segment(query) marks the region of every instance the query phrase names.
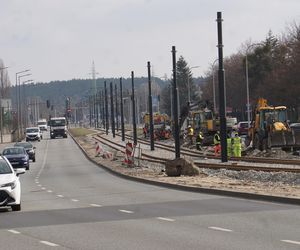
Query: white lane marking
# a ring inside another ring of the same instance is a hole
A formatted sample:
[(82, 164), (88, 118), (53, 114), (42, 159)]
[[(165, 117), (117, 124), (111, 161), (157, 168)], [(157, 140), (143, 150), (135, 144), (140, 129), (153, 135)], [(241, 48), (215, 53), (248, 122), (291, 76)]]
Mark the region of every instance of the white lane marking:
[(133, 211), (125, 210), (118, 210), (121, 212), (130, 214), (135, 213)]
[(57, 197), (61, 198), (65, 197), (62, 195), (57, 195)]
[(80, 201), (76, 199), (71, 199), (71, 201), (76, 202)]
[(280, 240), (283, 242), (289, 243), (293, 244), (300, 245), (300, 242), (299, 241), (285, 240)]
[(50, 246), (55, 247), (60, 246), (56, 244), (51, 242), (45, 241), (40, 241), (40, 243)]
[(42, 185), (40, 184), (37, 186), (42, 187)]
[(43, 187), (42, 186), (42, 190), (45, 190), (47, 188)]
[(34, 183), (39, 184), (39, 182), (37, 181)]
[(221, 231), (228, 232), (232, 232), (232, 230), (224, 228), (219, 227), (215, 227), (211, 226), (213, 227), (208, 227), (211, 229)]
[(54, 191), (50, 190), (47, 190), (48, 193), (52, 193)]
[(158, 220), (169, 221), (169, 222), (173, 222), (176, 220), (169, 218), (161, 217), (157, 217)]
[(47, 157), (48, 149), (48, 142), (49, 142), (47, 139), (46, 143), (46, 147), (44, 156), (42, 165), (36, 177), (37, 178), (39, 178), (41, 173), (42, 173), (43, 170), (45, 166)]
[(12, 233), (15, 234), (20, 234), (20, 232), (15, 230), (7, 230), (7, 231)]
[(102, 205), (96, 204), (90, 204), (90, 206), (95, 207), (102, 207)]

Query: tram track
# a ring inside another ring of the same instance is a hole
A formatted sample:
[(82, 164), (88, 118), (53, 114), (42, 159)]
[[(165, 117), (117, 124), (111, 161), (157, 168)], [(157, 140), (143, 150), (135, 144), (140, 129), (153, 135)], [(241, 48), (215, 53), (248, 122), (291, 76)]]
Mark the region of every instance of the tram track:
[[(283, 172), (300, 173), (300, 167), (295, 167), (293, 168), (287, 166), (290, 164), (284, 164), (288, 167), (274, 167), (266, 166), (244, 165), (239, 165), (238, 162), (230, 163), (207, 163), (194, 161), (194, 164), (200, 168), (221, 169), (233, 170), (238, 171), (247, 171), (251, 170), (269, 172)], [(119, 143), (110, 140), (99, 134), (97, 136), (93, 136), (94, 139), (116, 150), (125, 153), (125, 146)], [(159, 157), (149, 154), (142, 152), (139, 158), (141, 160), (145, 160), (151, 162), (163, 164), (167, 161), (172, 159)], [(192, 153), (187, 150), (183, 150), (182, 154), (187, 155), (193, 157), (201, 157), (201, 155)], [(175, 151), (165, 146), (160, 145), (156, 145), (157, 149), (158, 148), (172, 152)], [(144, 140), (139, 139), (138, 141), (143, 141)], [(259, 162), (262, 163), (269, 163), (267, 162)], [(256, 161), (251, 163), (257, 163)], [(126, 137), (129, 138), (131, 137)], [(219, 158), (214, 158), (217, 159)]]

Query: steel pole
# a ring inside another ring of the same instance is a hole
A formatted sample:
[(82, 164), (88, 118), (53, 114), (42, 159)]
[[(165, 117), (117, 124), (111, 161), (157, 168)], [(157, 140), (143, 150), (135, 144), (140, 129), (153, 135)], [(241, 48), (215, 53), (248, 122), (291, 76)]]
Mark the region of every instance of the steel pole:
[(125, 135), (124, 120), (124, 116), (123, 97), (122, 82), (122, 78), (120, 78), (120, 101), (121, 117), (121, 129), (122, 137), (122, 141), (125, 141)]
[(176, 159), (180, 158), (180, 139), (179, 130), (178, 111), (178, 99), (177, 92), (178, 94), (177, 87), (177, 78), (176, 59), (176, 50), (175, 46), (172, 46), (172, 53), (173, 73), (173, 99), (174, 125), (174, 129), (175, 149), (175, 157)]
[(137, 138), (136, 121), (136, 115), (135, 104), (134, 87), (134, 71), (131, 72), (132, 84), (132, 117), (133, 129), (133, 133), (134, 145), (137, 145)]
[(150, 62), (147, 62), (148, 74), (148, 83), (149, 95), (148, 99), (149, 99), (148, 103), (148, 107), (150, 119), (149, 119), (150, 137), (150, 148), (153, 152), (154, 148), (154, 136), (153, 119), (153, 113), (152, 100), (151, 83), (151, 66)]
[(250, 126), (250, 101), (249, 86), (248, 71), (248, 62), (247, 51), (246, 54), (245, 59), (246, 75), (246, 81), (247, 97), (247, 113), (248, 129)]
[(114, 107), (114, 99), (113, 88), (113, 84), (114, 83), (110, 82), (110, 93), (111, 99), (110, 97), (111, 101), (111, 121), (112, 133), (114, 139), (115, 137), (115, 122)]
[(118, 97), (117, 84), (115, 84), (115, 97), (116, 113), (116, 128), (118, 132), (119, 130), (119, 114), (118, 101)]
[(225, 81), (224, 77), (223, 56), (223, 51), (222, 30), (222, 14), (221, 12), (217, 12), (217, 18), (218, 40), (218, 45), (219, 65), (219, 69), (218, 73), (219, 79), (219, 106), (220, 124), (221, 154), (221, 158), (222, 162), (226, 162), (228, 161), (227, 156), (227, 134), (225, 110), (225, 86), (224, 81)]
[(106, 135), (108, 135), (109, 126), (108, 111), (108, 105), (107, 90), (106, 81), (104, 81), (105, 97), (105, 120), (106, 126), (105, 124), (106, 128)]

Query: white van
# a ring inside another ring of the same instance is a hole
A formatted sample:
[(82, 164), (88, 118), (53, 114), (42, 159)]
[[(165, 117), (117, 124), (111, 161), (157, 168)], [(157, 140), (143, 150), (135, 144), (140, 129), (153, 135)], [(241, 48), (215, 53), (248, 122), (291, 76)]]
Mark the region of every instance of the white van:
[(47, 131), (47, 120), (45, 119), (41, 119), (39, 120), (38, 121), (38, 126), (41, 131)]

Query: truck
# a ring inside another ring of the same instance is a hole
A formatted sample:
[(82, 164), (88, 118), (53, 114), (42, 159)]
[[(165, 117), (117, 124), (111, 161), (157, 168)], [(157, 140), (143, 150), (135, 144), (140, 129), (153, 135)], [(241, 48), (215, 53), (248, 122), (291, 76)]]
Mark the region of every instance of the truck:
[(300, 148), (300, 131), (292, 129), (289, 125), (287, 114), (287, 110), (286, 106), (272, 106), (268, 104), (266, 99), (262, 98), (259, 98), (257, 105), (254, 111), (253, 119), (250, 125), (248, 132), (249, 141), (251, 142), (254, 149), (264, 150), (277, 147), (284, 149), (289, 148)]
[(57, 137), (60, 137), (67, 138), (67, 122), (65, 117), (52, 117), (50, 120), (50, 138), (53, 139)]
[(47, 120), (45, 119), (39, 119), (37, 124), (40, 130), (43, 131), (47, 131)]

